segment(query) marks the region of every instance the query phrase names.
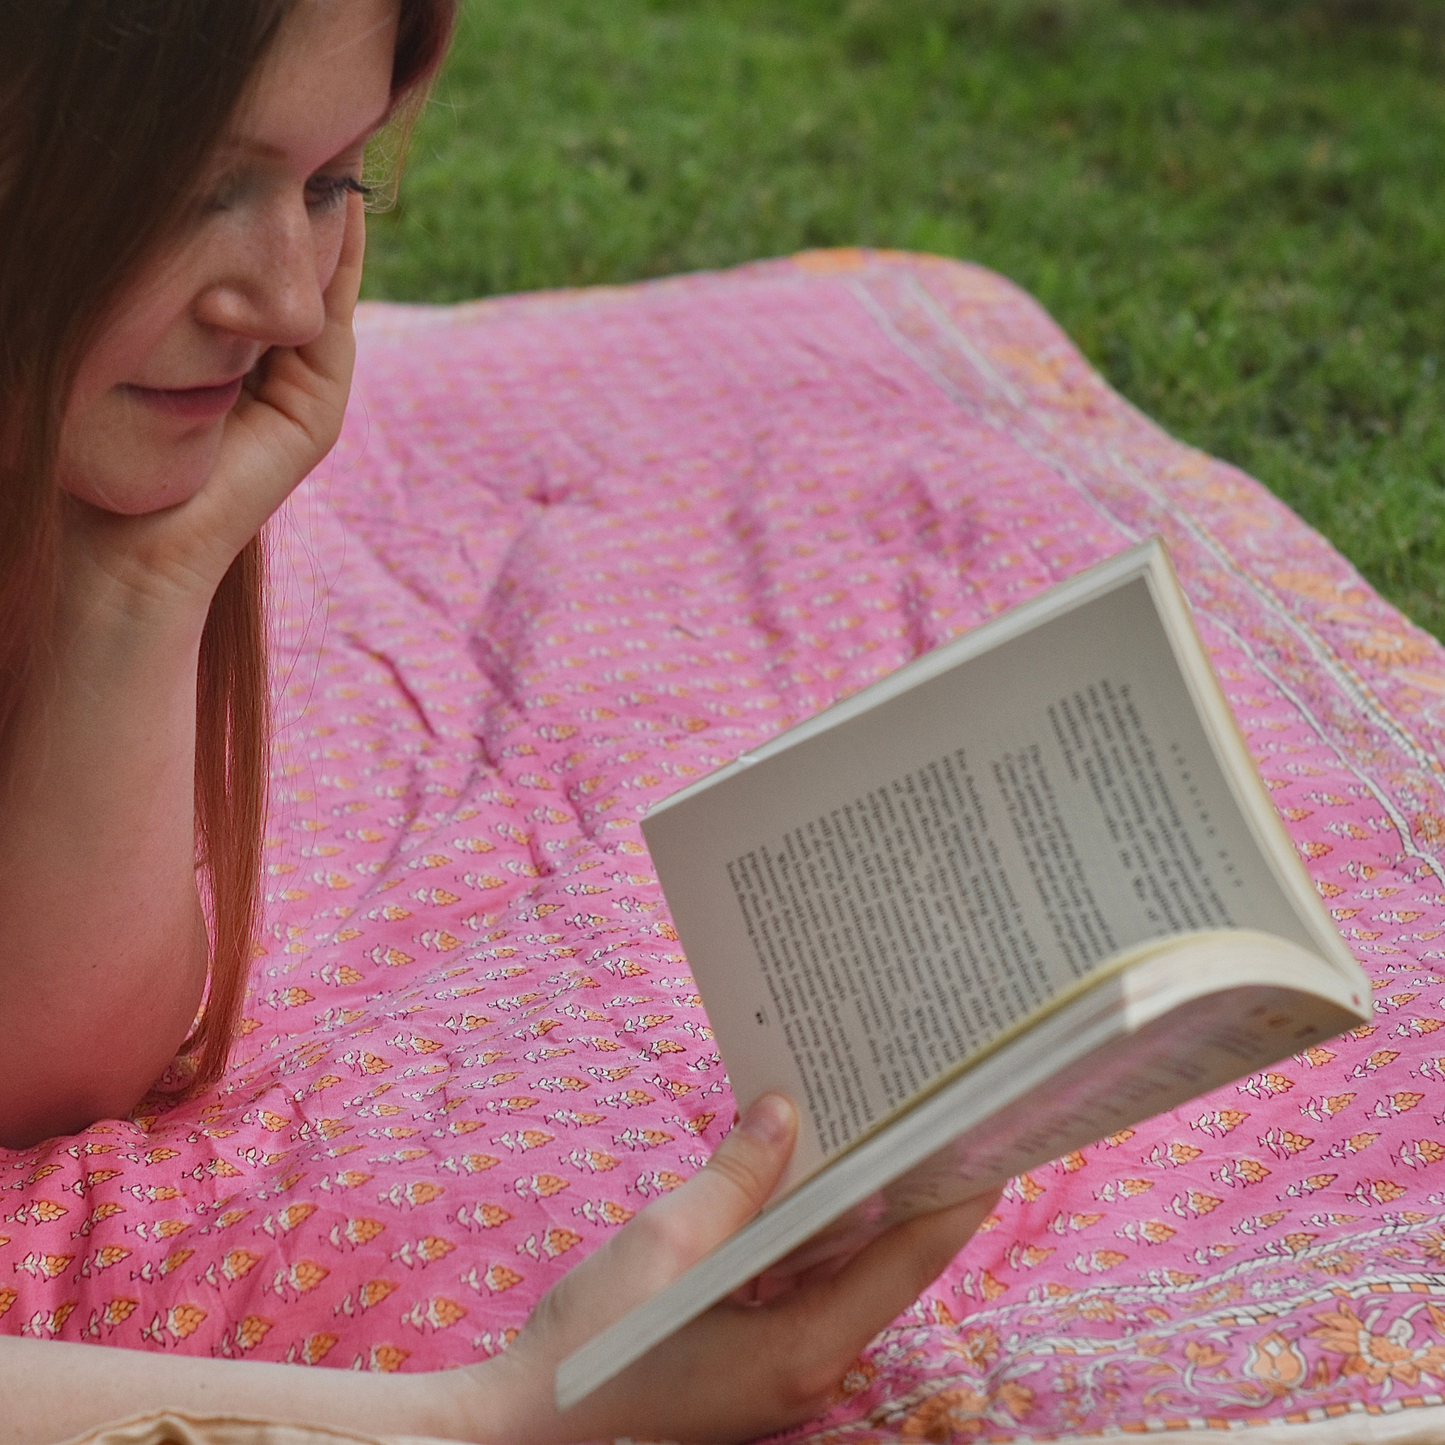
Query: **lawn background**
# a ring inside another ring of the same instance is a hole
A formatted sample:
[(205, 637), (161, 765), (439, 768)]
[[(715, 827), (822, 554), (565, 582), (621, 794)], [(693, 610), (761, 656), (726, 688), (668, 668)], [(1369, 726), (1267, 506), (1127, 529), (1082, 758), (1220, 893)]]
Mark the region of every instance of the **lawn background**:
[(459, 40), (417, 135), (396, 208), (372, 222), (367, 295), (443, 302), (529, 288), (625, 281), (834, 244), (921, 249), (983, 262), (1037, 295), (1117, 389), (1177, 435), (1244, 467), (1328, 535), (1387, 596), (1441, 638), (1445, 627), (1445, 0), (588, 0), (465, 0)]

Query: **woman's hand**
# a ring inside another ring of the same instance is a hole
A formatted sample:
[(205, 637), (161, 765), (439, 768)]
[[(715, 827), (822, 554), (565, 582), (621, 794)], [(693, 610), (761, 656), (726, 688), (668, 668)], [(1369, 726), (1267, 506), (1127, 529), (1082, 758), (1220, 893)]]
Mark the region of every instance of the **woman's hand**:
[(698, 1175), (643, 1211), (604, 1246), (574, 1269), (544, 1298), (506, 1354), (474, 1370), (455, 1372), (458, 1416), (453, 1432), (465, 1438), (533, 1445), (624, 1436), (685, 1441), (745, 1441), (821, 1414), (858, 1352), (936, 1278), (974, 1233), (997, 1199), (993, 1194), (898, 1226), (877, 1239), (831, 1276), (804, 1275), (760, 1306), (730, 1301), (717, 1305), (564, 1415), (554, 1405), (555, 1368), (566, 1356), (673, 1280), (757, 1214), (783, 1172), (796, 1135), (796, 1114), (786, 1099), (772, 1094), (758, 1101)]
[(362, 275), (365, 245), (365, 215), (362, 196), (353, 192), (346, 197), (346, 225), (338, 262), (323, 296), (325, 311), (324, 327), (314, 340), (298, 348), (272, 348), (262, 359), (235, 410), (227, 419), (221, 450), (212, 479), (194, 500), (201, 505), (195, 522), (222, 542), (220, 556), (229, 550), (232, 556), (329, 452), (339, 436), (350, 389), (355, 357), (354, 316)]
[(757, 1102), (700, 1173), (641, 1213), (547, 1294), (507, 1353), (482, 1365), (427, 1374), (374, 1375), (0, 1337), (0, 1445), (45, 1445), (111, 1419), (162, 1408), (312, 1422), (384, 1436), (439, 1437), (501, 1445), (549, 1445), (619, 1437), (687, 1441), (742, 1441), (818, 1416), (861, 1349), (929, 1285), (965, 1244), (995, 1203), (995, 1194), (902, 1224), (879, 1237), (830, 1277), (801, 1276), (762, 1306), (730, 1302), (714, 1307), (563, 1416), (554, 1406), (556, 1365), (591, 1338), (667, 1285), (756, 1214), (780, 1178), (795, 1140), (796, 1115), (787, 1100), (773, 1094)]
[(75, 559), (98, 562), (106, 581), (117, 581), (141, 596), (155, 595), (169, 606), (179, 599), (206, 606), (233, 559), (299, 483), (330, 452), (340, 432), (350, 388), (355, 352), (353, 317), (360, 286), (365, 245), (365, 213), (360, 195), (348, 194), (339, 259), (323, 294), (324, 320), (320, 333), (301, 347), (271, 347), (248, 376), (239, 402), (225, 420), (213, 467), (203, 485), (183, 503), (130, 516), (79, 502), (72, 507), (70, 540), (79, 550)]

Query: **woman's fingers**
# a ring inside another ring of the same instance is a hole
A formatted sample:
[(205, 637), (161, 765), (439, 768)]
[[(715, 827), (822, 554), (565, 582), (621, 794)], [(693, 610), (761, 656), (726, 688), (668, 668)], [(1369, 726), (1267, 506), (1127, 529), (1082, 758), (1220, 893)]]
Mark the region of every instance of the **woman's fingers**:
[(214, 554), (222, 572), (236, 553), (335, 444), (342, 425), (350, 389), (355, 351), (352, 320), (360, 283), (365, 244), (365, 215), (359, 194), (347, 197), (346, 223), (338, 263), (324, 292), (325, 319), (321, 332), (303, 347), (273, 349), (260, 362), (259, 379), (230, 414), (212, 478), (189, 506), (185, 524), (191, 536), (187, 555)]
[[(777, 1431), (820, 1414), (857, 1354), (928, 1287), (958, 1254), (992, 1208), (997, 1196), (990, 1195), (898, 1225), (871, 1243), (833, 1277), (813, 1278), (759, 1307), (726, 1302), (709, 1311), (573, 1409), (555, 1437), (629, 1434), (658, 1439), (739, 1440)], [(688, 1391), (658, 1391), (658, 1381), (688, 1379)], [(718, 1360), (728, 1363), (722, 1374), (715, 1369)]]
[(798, 1292), (797, 1301), (780, 1300), (778, 1307), (785, 1313), (797, 1312), (809, 1316), (809, 1336), (820, 1354), (849, 1359), (882, 1328), (915, 1301), (959, 1253), (997, 1203), (996, 1191), (953, 1207), (917, 1217), (886, 1232), (861, 1251), (844, 1268), (828, 1278), (814, 1280)]
[(758, 1213), (780, 1179), (796, 1139), (797, 1117), (794, 1107), (783, 1095), (769, 1094), (757, 1100), (700, 1172), (631, 1220), (605, 1247), (584, 1261), (561, 1283), (557, 1304), (566, 1306), (549, 1320), (564, 1338), (556, 1340), (563, 1354), (569, 1353), (673, 1281)]
[(712, 1318), (718, 1331), (709, 1342), (711, 1350), (738, 1361), (753, 1356), (754, 1389), (749, 1407), (735, 1417), (733, 1432), (704, 1430), (710, 1437), (743, 1436), (777, 1430), (820, 1414), (860, 1351), (919, 1297), (958, 1255), (997, 1202), (997, 1192), (915, 1219), (886, 1231), (833, 1276), (814, 1279), (758, 1308), (725, 1306)]
[(562, 1426), (554, 1405), (555, 1370), (563, 1359), (676, 1278), (760, 1211), (784, 1171), (796, 1137), (797, 1115), (791, 1103), (779, 1094), (758, 1099), (698, 1174), (638, 1214), (603, 1246), (575, 1267), (538, 1303), (521, 1334), (506, 1353), (477, 1371), (455, 1372), (459, 1420), (485, 1419), (498, 1439), (512, 1435), (540, 1442), (630, 1433), (634, 1419), (651, 1418), (657, 1381), (638, 1365), (567, 1417), (570, 1423)]
[(363, 199), (359, 194), (349, 193), (347, 197), (347, 222), (338, 264), (324, 295), (328, 321), (335, 321), (350, 328), (362, 278), (366, 238), (366, 225)]
[(320, 334), (301, 347), (276, 349), (263, 359), (264, 376), (250, 405), (244, 404), (237, 415), (261, 429), (271, 422), (277, 442), (296, 448), (305, 473), (327, 452), (338, 435), (352, 376), (355, 351), (353, 321), (361, 280), (365, 246), (365, 214), (361, 196), (353, 193), (347, 196), (346, 224), (337, 264), (323, 295), (325, 318)]
[(720, 1243), (760, 1211), (779, 1181), (797, 1139), (797, 1113), (791, 1102), (782, 1094), (767, 1094), (755, 1101), (701, 1171), (647, 1212), (674, 1227), (682, 1252), (680, 1273)]
[[(797, 1112), (782, 1096), (766, 1096), (754, 1105), (700, 1173), (638, 1215), (603, 1247), (571, 1271), (541, 1302), (512, 1348), (480, 1371), (456, 1372), (459, 1420), (487, 1419), (495, 1433), (545, 1445), (560, 1440), (628, 1435), (659, 1439), (739, 1440), (774, 1431), (819, 1413), (860, 1350), (918, 1297), (960, 1251), (996, 1202), (996, 1193), (896, 1226), (829, 1275), (812, 1271), (763, 1305), (718, 1304), (560, 1418), (553, 1405), (554, 1375), (561, 1360), (671, 1282), (754, 1216), (771, 1195), (793, 1149)], [(689, 1382), (680, 1392), (658, 1387), (670, 1379)]]

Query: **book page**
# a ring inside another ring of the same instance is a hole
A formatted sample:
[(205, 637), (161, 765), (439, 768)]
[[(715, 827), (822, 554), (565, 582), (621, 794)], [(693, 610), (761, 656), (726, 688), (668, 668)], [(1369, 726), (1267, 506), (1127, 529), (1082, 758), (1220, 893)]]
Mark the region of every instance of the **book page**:
[(1026, 1018), (1105, 959), (1149, 938), (1199, 929), (1249, 927), (1311, 947), (1311, 940), (1239, 811), (1191, 699), (1142, 576), (663, 810), (645, 824), (646, 836), (741, 1102), (778, 1087), (798, 1101), (806, 1130), (787, 1183), (803, 1177), (954, 1065)]

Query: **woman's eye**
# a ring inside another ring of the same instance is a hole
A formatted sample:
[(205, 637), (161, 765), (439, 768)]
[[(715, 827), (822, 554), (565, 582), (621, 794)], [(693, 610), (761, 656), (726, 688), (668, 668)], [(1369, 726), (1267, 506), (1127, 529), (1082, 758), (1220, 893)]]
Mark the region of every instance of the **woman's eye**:
[(355, 192), (364, 198), (372, 195), (373, 189), (352, 176), (331, 176), (319, 175), (311, 178), (307, 185), (307, 205), (314, 212), (323, 212), (334, 208), (343, 202), (348, 193)]

